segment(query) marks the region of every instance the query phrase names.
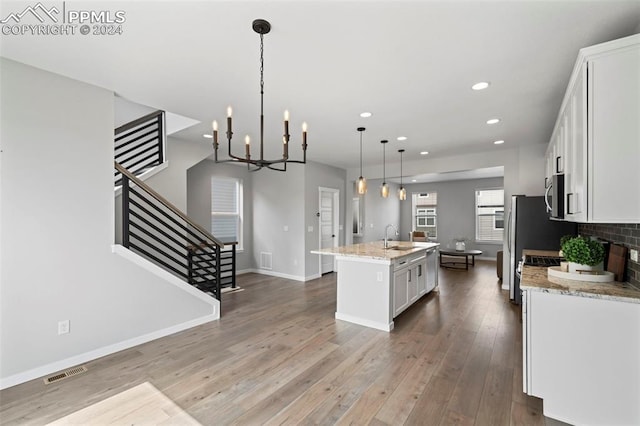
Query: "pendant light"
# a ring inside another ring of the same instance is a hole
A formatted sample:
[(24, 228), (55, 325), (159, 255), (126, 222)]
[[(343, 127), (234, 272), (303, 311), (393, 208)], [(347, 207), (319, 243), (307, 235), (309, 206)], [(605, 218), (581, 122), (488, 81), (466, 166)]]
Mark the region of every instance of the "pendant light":
[(399, 200), (403, 201), (406, 200), (406, 190), (403, 185), (403, 172), (402, 167), (403, 161), (402, 161), (404, 149), (401, 149), (397, 151), (400, 153), (401, 157), (401, 172), (400, 181), (401, 179), (400, 187), (398, 192)]
[(388, 140), (382, 140), (381, 143), (383, 147), (383, 180), (382, 184), (380, 188), (380, 193), (381, 197), (386, 198), (388, 197), (389, 193), (389, 187), (386, 182), (386, 145), (388, 142)]
[(357, 182), (357, 190), (358, 194), (365, 194), (367, 190), (366, 180), (363, 176), (362, 169), (362, 132), (366, 130), (366, 128), (362, 127), (358, 127), (357, 130), (360, 134), (360, 175)]

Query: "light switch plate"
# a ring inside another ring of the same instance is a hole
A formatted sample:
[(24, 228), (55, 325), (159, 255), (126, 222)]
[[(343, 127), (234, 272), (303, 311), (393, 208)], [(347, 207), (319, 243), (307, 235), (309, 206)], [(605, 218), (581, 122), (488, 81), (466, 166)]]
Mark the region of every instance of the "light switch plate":
[(638, 250), (634, 249), (631, 249), (630, 252), (630, 257), (632, 261), (637, 262), (638, 262)]

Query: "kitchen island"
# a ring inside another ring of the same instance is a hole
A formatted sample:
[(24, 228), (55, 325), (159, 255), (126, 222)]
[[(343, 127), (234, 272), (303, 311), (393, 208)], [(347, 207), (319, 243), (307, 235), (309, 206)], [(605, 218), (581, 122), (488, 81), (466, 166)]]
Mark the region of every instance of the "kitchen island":
[[(640, 363), (640, 291), (627, 283), (596, 283), (568, 280), (550, 281), (547, 277), (547, 268), (525, 265), (522, 269), (521, 287), (522, 295), (523, 354), (523, 390), (526, 394), (543, 398), (543, 415), (572, 424), (640, 424)], [(544, 253), (525, 250), (523, 254), (545, 255)]]
[(393, 319), (424, 295), (437, 287), (438, 269), (437, 271), (438, 243), (416, 242), (393, 242), (385, 249), (383, 241), (311, 251), (315, 254), (336, 256), (337, 266), (337, 288), (336, 319), (347, 321), (385, 331), (391, 331), (394, 327)]

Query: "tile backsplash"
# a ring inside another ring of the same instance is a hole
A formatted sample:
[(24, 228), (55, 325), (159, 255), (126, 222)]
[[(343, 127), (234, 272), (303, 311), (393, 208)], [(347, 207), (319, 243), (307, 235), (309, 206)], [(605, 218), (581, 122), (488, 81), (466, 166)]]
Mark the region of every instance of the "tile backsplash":
[[(579, 224), (578, 229), (579, 234), (589, 236), (595, 236), (613, 243), (625, 246), (631, 249), (640, 250), (640, 224)], [(626, 277), (626, 281), (630, 283), (634, 286), (640, 288), (640, 263), (634, 262), (627, 258)]]

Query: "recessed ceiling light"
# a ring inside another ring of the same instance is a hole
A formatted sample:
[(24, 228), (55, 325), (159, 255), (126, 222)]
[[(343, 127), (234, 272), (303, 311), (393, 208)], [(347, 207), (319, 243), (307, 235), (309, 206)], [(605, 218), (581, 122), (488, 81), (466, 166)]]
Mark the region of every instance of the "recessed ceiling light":
[(479, 82), (475, 84), (472, 87), (473, 90), (482, 90), (488, 88), (490, 84), (489, 82)]
[(430, 153), (427, 151), (423, 151), (419, 153), (422, 155), (427, 155)]
[(493, 143), (497, 145), (502, 144), (506, 141), (503, 140), (497, 140), (493, 142)]
[(205, 138), (211, 139), (214, 137), (210, 134), (203, 134), (204, 139)]
[(397, 137), (398, 142), (399, 141), (403, 141), (407, 140), (407, 137), (405, 136), (401, 136)]
[(417, 179), (412, 179), (412, 182), (417, 182)]
[(492, 125), (490, 124), (495, 124), (501, 121), (497, 118), (493, 118), (486, 121), (488, 122), (485, 123)]
[(360, 117), (365, 118), (371, 117), (372, 115), (372, 113), (370, 112), (362, 112), (360, 115)]

